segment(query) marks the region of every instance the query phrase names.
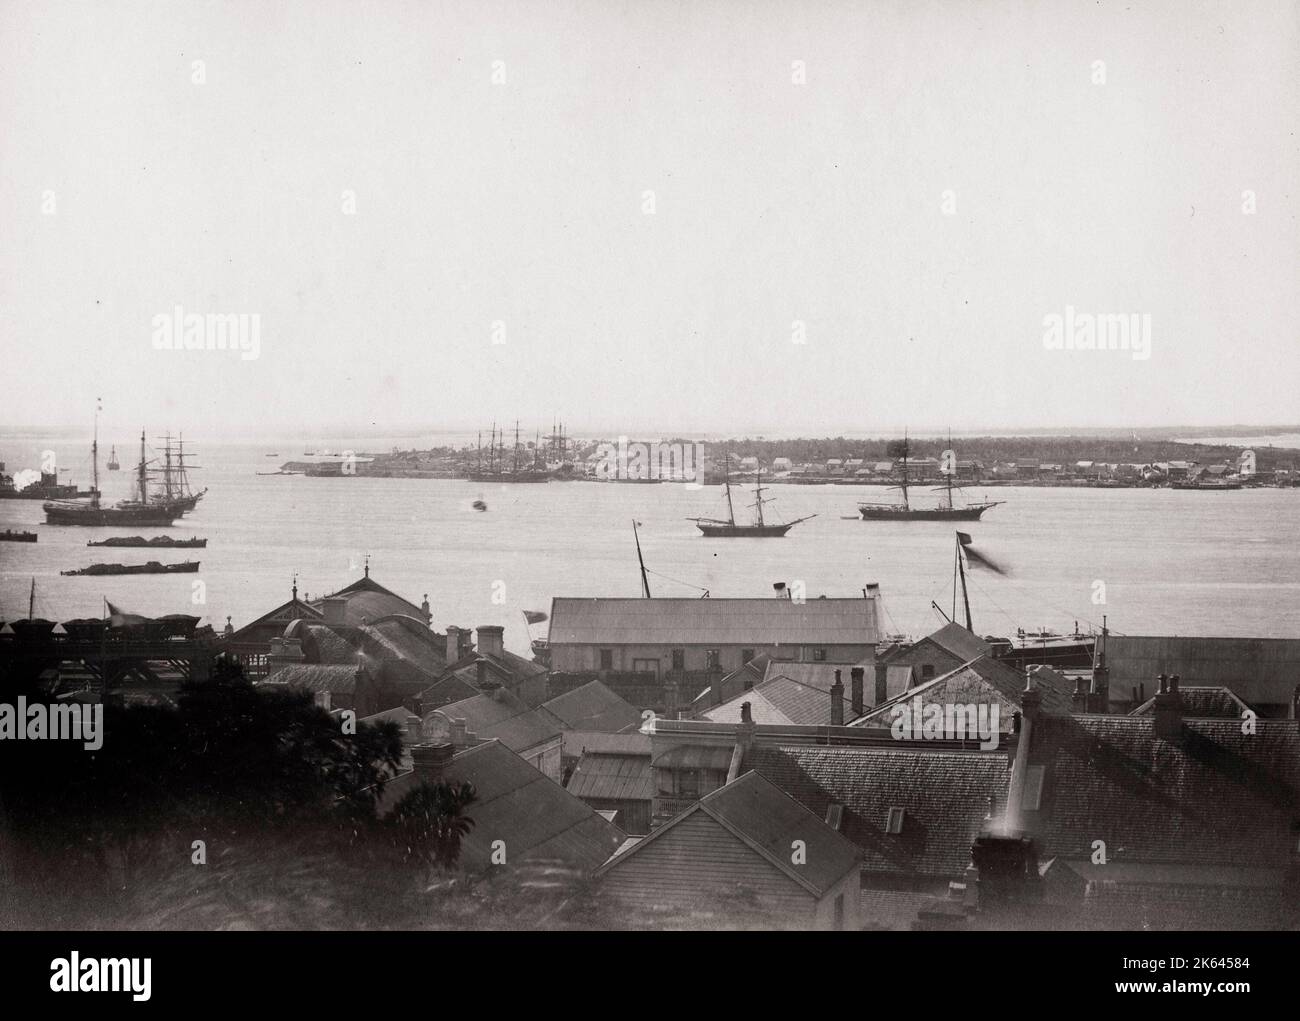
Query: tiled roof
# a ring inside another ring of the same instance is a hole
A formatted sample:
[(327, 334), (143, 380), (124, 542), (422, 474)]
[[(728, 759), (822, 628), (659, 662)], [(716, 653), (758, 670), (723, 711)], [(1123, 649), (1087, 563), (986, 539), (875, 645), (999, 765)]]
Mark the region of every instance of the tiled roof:
[(357, 652), (350, 643), (327, 625), (299, 620), (293, 630), (300, 639), (304, 656), (308, 662), (326, 665), (339, 665), (356, 664), (358, 660)]
[[(820, 898), (858, 866), (859, 852), (852, 843), (757, 772), (751, 771), (709, 794), (605, 865), (601, 872), (617, 867), (655, 842), (671, 834), (676, 826), (695, 812), (704, 812), (794, 881)], [(807, 862), (801, 865), (793, 865), (791, 850), (794, 840), (804, 841)]]
[(596, 679), (544, 703), (541, 708), (553, 716), (566, 729), (615, 733), (629, 729), (638, 729), (641, 724), (641, 712)]
[[(1221, 686), (1214, 687), (1180, 686), (1179, 695), (1184, 717), (1194, 719), (1233, 719), (1240, 720), (1249, 707), (1228, 688)], [(1132, 716), (1144, 716), (1153, 715), (1156, 700), (1154, 696), (1132, 711)]]
[(878, 643), (880, 632), (876, 600), (857, 598), (815, 598), (801, 602), (772, 598), (654, 598), (557, 598), (552, 601), (550, 644), (632, 644), (733, 645), (751, 643), (756, 646), (783, 644), (857, 645)]
[(1161, 673), (1180, 674), (1182, 686), (1226, 686), (1248, 703), (1289, 703), (1300, 678), (1300, 639), (1143, 636), (1123, 636), (1109, 635), (1106, 644), (1112, 700), (1124, 701), (1130, 698), (1132, 689), (1142, 683), (1148, 692), (1155, 692), (1155, 678)]
[(561, 728), (544, 714), (530, 707), (519, 698), (504, 688), (499, 688), (490, 693), (481, 693), (469, 698), (442, 706), (439, 710), (450, 719), (465, 718), (467, 730), (482, 739), (498, 739), (512, 751), (521, 752), (535, 747), (561, 735)]
[(569, 780), (567, 790), (575, 796), (586, 799), (637, 800), (651, 800), (654, 795), (654, 773), (648, 752), (644, 755), (628, 755), (585, 752)]
[(356, 665), (323, 665), (302, 663), (282, 666), (259, 683), (265, 685), (279, 684), (313, 692), (329, 692), (339, 694), (350, 694), (355, 692), (358, 669)]
[[(754, 746), (744, 761), (823, 820), (831, 803), (843, 805), (842, 833), (864, 850), (863, 868), (874, 872), (939, 877), (959, 877), (970, 862), (970, 849), (989, 812), (991, 798), (995, 817), (1004, 803), (1010, 774), (1007, 756), (1003, 753), (938, 750), (920, 744), (896, 747)], [(885, 832), (890, 808), (904, 809), (903, 829), (897, 835)]]
[(1035, 732), (1031, 762), (1045, 762), (1040, 832), (1040, 857), (1051, 855), (1089, 859), (1096, 840), (1105, 840), (1109, 860), (1281, 867), (1292, 862), (1300, 823), (1300, 734), (1294, 721), (1256, 721), (1254, 733), (1244, 734), (1239, 720), (1184, 720), (1182, 739), (1175, 741), (1156, 739), (1152, 717), (1116, 716), (1080, 716), (1065, 718), (1042, 717)]

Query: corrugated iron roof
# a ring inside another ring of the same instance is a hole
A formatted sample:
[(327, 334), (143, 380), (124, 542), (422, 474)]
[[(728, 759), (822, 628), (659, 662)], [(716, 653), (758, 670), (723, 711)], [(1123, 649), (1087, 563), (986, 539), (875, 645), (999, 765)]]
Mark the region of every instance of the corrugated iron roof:
[(568, 781), (567, 790), (575, 796), (586, 799), (633, 800), (651, 800), (654, 795), (654, 772), (649, 755), (623, 755), (586, 752)]
[(641, 724), (641, 712), (598, 680), (594, 680), (543, 703), (542, 709), (551, 714), (566, 729), (615, 733), (631, 728), (636, 730)]
[(1226, 686), (1248, 703), (1289, 703), (1300, 677), (1300, 639), (1154, 636), (1125, 636), (1109, 635), (1105, 644), (1112, 700), (1126, 701), (1139, 683), (1153, 694), (1159, 673), (1179, 674), (1183, 686)]
[(438, 710), (451, 719), (462, 718), (466, 721), (467, 729), (482, 739), (496, 738), (512, 751), (522, 752), (560, 736), (561, 728), (546, 715), (530, 707), (507, 689), (499, 688), (490, 693), (482, 693), (467, 699), (445, 705)]
[(756, 646), (785, 645), (857, 645), (878, 643), (881, 634), (877, 600), (860, 598), (815, 598), (802, 602), (773, 598), (706, 599), (684, 598), (556, 598), (552, 601), (550, 644), (638, 644), (731, 645), (751, 643)]

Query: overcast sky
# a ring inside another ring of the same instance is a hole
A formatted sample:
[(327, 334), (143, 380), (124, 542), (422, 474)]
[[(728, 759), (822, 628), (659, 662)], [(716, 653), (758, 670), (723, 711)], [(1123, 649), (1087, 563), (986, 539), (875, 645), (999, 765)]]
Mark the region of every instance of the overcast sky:
[[(5, 369), (0, 425), (88, 425), (96, 395), (112, 420), (205, 435), (228, 431), (471, 428), (520, 417), (528, 432), (560, 415), (576, 430), (825, 433), (862, 430), (1295, 421), (1299, 363), (1300, 4), (1286, 3), (681, 2), (167, 3), (6, 3), (0, 10), (0, 341)], [(183, 312), (260, 315), (260, 354), (154, 349), (155, 315)], [(1078, 313), (1150, 315), (1150, 353), (1047, 349), (1044, 317)]]

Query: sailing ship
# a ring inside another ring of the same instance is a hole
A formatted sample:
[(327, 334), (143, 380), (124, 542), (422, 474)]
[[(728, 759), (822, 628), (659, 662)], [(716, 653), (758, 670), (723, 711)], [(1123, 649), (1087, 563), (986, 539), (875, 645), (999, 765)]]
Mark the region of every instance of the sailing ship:
[(907, 438), (897, 443), (891, 443), (888, 449), (891, 456), (901, 456), (899, 467), (899, 488), (902, 496), (901, 503), (861, 503), (858, 507), (862, 520), (910, 521), (915, 520), (938, 521), (968, 521), (979, 520), (983, 513), (1005, 501), (996, 501), (959, 505), (953, 501), (955, 466), (955, 458), (950, 469), (945, 474), (945, 485), (940, 488), (940, 499), (937, 506), (924, 508), (913, 507), (910, 502), (909, 489), (908, 456), (911, 448)]
[(705, 537), (783, 537), (795, 525), (816, 516), (811, 515), (785, 523), (770, 523), (764, 518), (763, 505), (772, 501), (764, 499), (762, 495), (765, 490), (761, 485), (761, 472), (756, 480), (754, 501), (755, 519), (753, 523), (740, 523), (736, 520), (730, 485), (729, 458), (724, 463), (724, 486), (729, 517), (725, 520), (710, 518), (691, 518)]
[[(140, 459), (136, 471), (136, 498), (109, 506), (102, 504), (99, 486), (98, 444), (98, 411), (97, 407), (92, 445), (93, 486), (88, 500), (54, 500), (43, 504), (47, 524), (56, 525), (99, 526), (150, 526), (169, 527), (188, 510), (192, 510), (206, 490), (196, 494), (190, 490), (185, 469), (183, 445), (174, 452), (168, 435), (164, 469), (150, 469), (145, 446), (145, 434), (141, 432)], [(151, 493), (150, 474), (164, 476)]]
[(111, 446), (110, 456), (106, 466), (108, 471), (115, 471), (120, 470), (120, 464), (116, 452), (115, 445)]
[(516, 422), (513, 460), (510, 468), (506, 467), (503, 429), (499, 435), (493, 423), (489, 447), (488, 466), (484, 468), (480, 433), (478, 438), (476, 469), (468, 473), (468, 480), (483, 483), (544, 483), (549, 481), (549, 473), (536, 467), (520, 467), (520, 450), (518, 422)]

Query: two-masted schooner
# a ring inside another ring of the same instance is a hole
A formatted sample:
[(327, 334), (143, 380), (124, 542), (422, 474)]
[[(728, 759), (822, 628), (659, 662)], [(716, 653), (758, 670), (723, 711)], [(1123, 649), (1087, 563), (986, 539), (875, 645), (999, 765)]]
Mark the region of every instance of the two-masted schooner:
[(761, 485), (761, 472), (756, 480), (754, 492), (755, 500), (753, 504), (756, 519), (751, 523), (737, 523), (730, 487), (729, 458), (724, 463), (724, 483), (729, 519), (691, 518), (705, 537), (783, 537), (795, 525), (816, 516), (811, 515), (785, 523), (771, 523), (764, 518), (763, 505), (771, 501), (763, 498), (765, 490)]
[(909, 440), (905, 439), (891, 444), (888, 449), (901, 455), (899, 466), (899, 488), (902, 496), (901, 502), (891, 503), (877, 503), (865, 502), (858, 505), (862, 520), (918, 521), (967, 521), (980, 520), (981, 514), (1004, 501), (996, 501), (959, 505), (953, 500), (955, 463), (945, 473), (945, 484), (940, 487), (940, 498), (937, 506), (920, 508), (912, 506), (909, 499), (909, 476), (908, 459), (910, 448)]

